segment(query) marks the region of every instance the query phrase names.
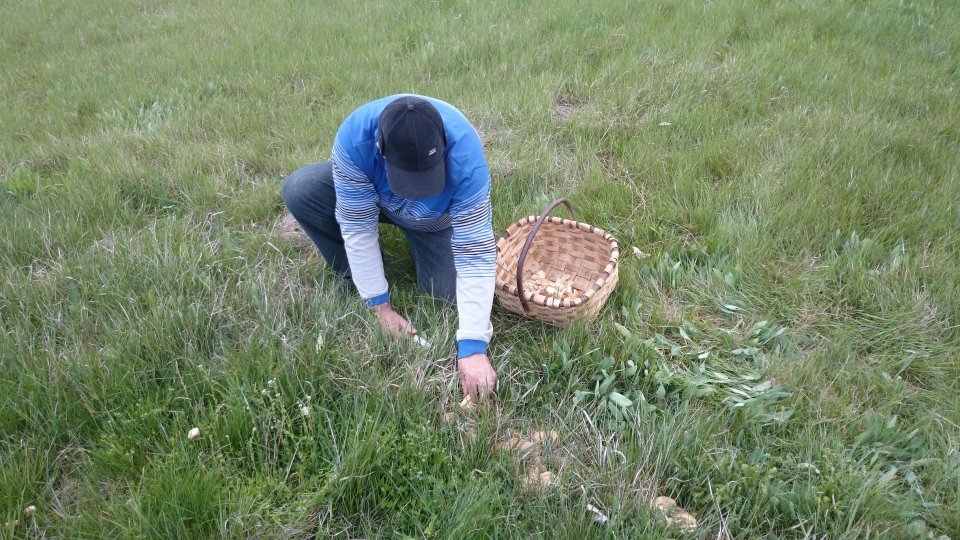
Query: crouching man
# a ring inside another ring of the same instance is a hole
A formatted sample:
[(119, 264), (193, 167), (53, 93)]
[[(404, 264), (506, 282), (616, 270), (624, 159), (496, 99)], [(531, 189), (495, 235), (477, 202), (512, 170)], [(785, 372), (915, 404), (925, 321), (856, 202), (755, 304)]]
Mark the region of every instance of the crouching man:
[(459, 318), (457, 364), (464, 394), (477, 398), (495, 389), (496, 375), (486, 351), (493, 333), (490, 318), (495, 282), (495, 241), (491, 223), (490, 174), (479, 136), (467, 119), (454, 106), (437, 99), (413, 95), (396, 95), (367, 103), (348, 115), (337, 132), (330, 161), (306, 166), (289, 175), (282, 188), (285, 204), (335, 273), (353, 281), (364, 303), (374, 311), (384, 330), (397, 337), (418, 332), (392, 305), (379, 245), (378, 222), (397, 226), (407, 239), (414, 262), (419, 290), (456, 304)]

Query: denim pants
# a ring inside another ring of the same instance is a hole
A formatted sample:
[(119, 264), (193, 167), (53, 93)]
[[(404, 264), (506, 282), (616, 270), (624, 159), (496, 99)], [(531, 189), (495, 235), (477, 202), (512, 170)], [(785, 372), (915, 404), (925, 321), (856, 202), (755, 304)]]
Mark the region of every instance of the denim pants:
[[(292, 173), (283, 184), (282, 195), (288, 209), (318, 249), (328, 265), (339, 275), (347, 279), (352, 278), (339, 224), (335, 219), (336, 195), (333, 182), (332, 163), (328, 161), (306, 166)], [(451, 244), (452, 227), (436, 232), (421, 232), (398, 226), (404, 235), (408, 243), (416, 269), (418, 287), (423, 292), (450, 302), (456, 302), (456, 272)], [(397, 226), (381, 212), (379, 222)]]

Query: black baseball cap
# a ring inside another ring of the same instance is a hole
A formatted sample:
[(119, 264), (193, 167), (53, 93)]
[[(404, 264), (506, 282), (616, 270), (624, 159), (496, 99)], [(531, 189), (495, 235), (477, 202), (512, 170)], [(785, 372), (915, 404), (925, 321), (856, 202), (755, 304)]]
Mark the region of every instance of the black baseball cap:
[(378, 147), (386, 162), (387, 180), (391, 189), (397, 196), (407, 199), (423, 199), (432, 197), (442, 192), (445, 185), (445, 164), (444, 159), (446, 139), (442, 119), (436, 108), (425, 99), (406, 95), (393, 101), (380, 113)]

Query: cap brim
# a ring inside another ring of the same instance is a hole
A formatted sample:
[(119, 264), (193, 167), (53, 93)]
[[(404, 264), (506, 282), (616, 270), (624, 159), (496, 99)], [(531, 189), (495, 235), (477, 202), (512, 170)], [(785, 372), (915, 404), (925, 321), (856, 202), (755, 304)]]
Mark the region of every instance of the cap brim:
[(441, 193), (445, 186), (445, 160), (441, 159), (431, 169), (413, 171), (400, 168), (387, 161), (386, 166), (387, 179), (390, 189), (399, 197), (406, 199), (424, 199), (433, 197)]

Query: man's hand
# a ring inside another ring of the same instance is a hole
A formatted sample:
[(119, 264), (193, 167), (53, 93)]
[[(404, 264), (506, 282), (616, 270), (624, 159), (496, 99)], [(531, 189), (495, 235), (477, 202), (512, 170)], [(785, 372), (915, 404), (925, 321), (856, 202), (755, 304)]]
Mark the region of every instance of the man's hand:
[(387, 302), (372, 307), (383, 329), (392, 336), (399, 337), (407, 335), (416, 335), (417, 331), (415, 327), (393, 309), (389, 302)]
[(460, 374), (462, 388), (465, 395), (471, 397), (473, 402), (477, 402), (489, 393), (495, 390), (496, 386), (497, 376), (486, 354), (479, 353), (459, 359), (457, 363)]

